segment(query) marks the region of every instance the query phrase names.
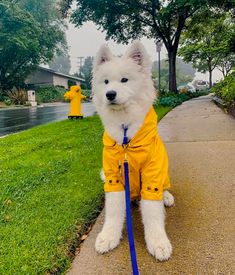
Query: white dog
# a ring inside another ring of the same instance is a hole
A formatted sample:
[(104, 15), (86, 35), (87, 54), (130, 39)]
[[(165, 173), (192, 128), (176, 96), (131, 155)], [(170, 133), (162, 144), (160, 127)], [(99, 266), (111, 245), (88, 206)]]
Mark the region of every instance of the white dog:
[[(155, 98), (155, 92), (151, 77), (151, 62), (143, 46), (139, 41), (133, 43), (123, 57), (114, 57), (107, 46), (102, 46), (97, 55), (94, 61), (93, 72), (93, 92), (94, 96), (93, 100), (100, 116), (107, 134), (111, 137), (120, 149), (123, 141), (123, 125), (128, 125), (128, 138), (131, 143), (132, 139), (142, 126)], [(172, 253), (172, 247), (165, 231), (165, 226), (164, 222), (165, 216), (165, 211), (164, 206), (170, 206), (174, 204), (174, 197), (167, 191), (162, 190), (162, 199), (158, 200), (147, 199), (141, 199), (140, 205), (145, 232), (145, 239), (148, 251), (158, 260), (162, 261), (169, 259)], [(117, 247), (122, 237), (122, 231), (125, 218), (125, 191), (121, 190), (119, 180), (117, 180), (118, 186), (115, 192), (105, 192), (105, 221), (102, 230), (97, 237), (95, 246), (98, 253), (104, 253)], [(122, 167), (119, 172), (122, 173)]]

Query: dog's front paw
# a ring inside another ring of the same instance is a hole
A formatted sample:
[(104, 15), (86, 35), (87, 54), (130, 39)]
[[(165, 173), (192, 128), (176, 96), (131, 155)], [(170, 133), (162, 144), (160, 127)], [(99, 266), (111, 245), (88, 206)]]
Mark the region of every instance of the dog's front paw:
[(107, 231), (103, 231), (103, 229), (98, 235), (96, 239), (95, 247), (97, 252), (100, 253), (105, 253), (113, 249), (118, 246), (120, 242), (121, 236), (115, 235), (114, 232)]
[(147, 242), (147, 248), (150, 254), (154, 256), (157, 260), (162, 261), (168, 260), (171, 256), (172, 252), (172, 247), (170, 242), (167, 236), (161, 238), (156, 236), (155, 239), (152, 239)]
[(164, 190), (163, 196), (164, 204), (166, 207), (170, 207), (174, 205), (174, 197), (170, 192), (166, 190), (165, 192)]

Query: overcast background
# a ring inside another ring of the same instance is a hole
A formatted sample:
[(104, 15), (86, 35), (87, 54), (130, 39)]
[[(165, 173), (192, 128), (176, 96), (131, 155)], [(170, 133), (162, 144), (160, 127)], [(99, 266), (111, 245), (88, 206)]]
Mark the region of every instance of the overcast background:
[[(94, 56), (101, 45), (108, 42), (105, 39), (105, 34), (98, 30), (96, 26), (93, 22), (87, 22), (80, 28), (75, 28), (73, 24), (68, 23), (68, 29), (66, 32), (67, 39), (69, 47), (69, 52), (71, 60), (71, 73), (74, 73), (78, 71), (78, 58), (76, 57), (82, 56), (86, 57), (87, 56)], [(157, 59), (156, 49), (155, 46), (154, 41), (149, 39), (143, 38), (141, 40), (150, 56), (153, 62)], [(116, 55), (123, 54), (128, 46), (118, 44), (109, 39), (108, 44), (112, 51)], [(222, 75), (220, 71), (216, 70), (213, 73), (213, 80), (214, 82), (221, 79)], [(208, 80), (208, 74), (196, 73), (195, 79)], [(165, 48), (166, 47), (162, 47), (161, 55), (161, 59), (167, 58), (167, 52)]]

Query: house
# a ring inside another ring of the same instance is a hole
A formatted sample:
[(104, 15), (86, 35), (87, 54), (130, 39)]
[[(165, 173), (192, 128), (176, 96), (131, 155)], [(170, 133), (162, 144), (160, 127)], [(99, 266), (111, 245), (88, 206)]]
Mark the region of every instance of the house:
[(57, 86), (62, 86), (66, 89), (68, 89), (71, 83), (74, 85), (80, 85), (84, 80), (84, 79), (77, 77), (57, 72), (54, 71), (54, 70), (42, 67), (38, 67), (26, 80), (25, 83), (32, 87), (43, 86), (52, 86), (50, 85)]

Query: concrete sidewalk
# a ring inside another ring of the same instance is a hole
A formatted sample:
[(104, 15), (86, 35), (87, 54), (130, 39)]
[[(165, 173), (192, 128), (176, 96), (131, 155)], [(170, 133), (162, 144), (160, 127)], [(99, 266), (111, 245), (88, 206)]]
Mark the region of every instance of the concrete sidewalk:
[[(133, 219), (138, 262), (141, 275), (176, 274), (234, 274), (235, 270), (234, 256), (235, 252), (235, 230), (234, 215), (235, 211), (234, 194), (235, 172), (235, 120), (221, 111), (211, 100), (210, 96), (187, 101), (166, 115), (159, 125), (159, 131), (167, 148), (170, 164), (170, 174), (172, 182), (172, 191), (175, 197), (175, 206), (167, 210), (167, 231), (173, 246), (173, 257), (167, 262), (156, 262), (154, 258), (146, 252), (140, 214), (137, 208), (133, 210)], [(102, 226), (104, 214), (102, 212), (89, 236), (81, 247), (81, 252), (76, 256), (68, 275), (109, 275), (131, 274), (131, 268), (126, 231), (120, 246), (108, 254), (98, 255), (94, 248), (95, 239)]]

